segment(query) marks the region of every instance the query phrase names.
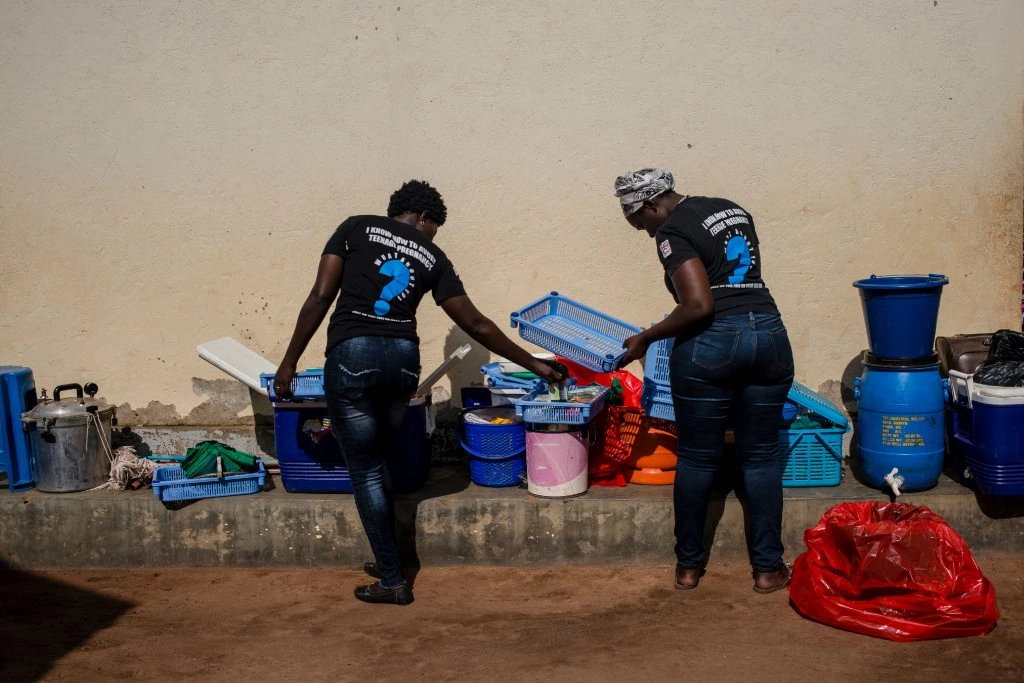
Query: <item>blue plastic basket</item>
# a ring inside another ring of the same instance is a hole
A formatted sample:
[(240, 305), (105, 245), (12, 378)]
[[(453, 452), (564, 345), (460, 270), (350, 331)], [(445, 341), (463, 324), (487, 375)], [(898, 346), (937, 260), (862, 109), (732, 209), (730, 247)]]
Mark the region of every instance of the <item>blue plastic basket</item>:
[(670, 385), (656, 382), (649, 378), (645, 377), (641, 399), (641, 404), (648, 416), (671, 421), (675, 420), (674, 407)]
[(535, 390), (529, 393), (522, 399), (515, 401), (516, 416), (528, 423), (555, 424), (586, 424), (595, 418), (604, 408), (610, 389), (605, 388), (590, 403), (575, 403), (556, 401), (540, 401), (536, 400), (541, 390)]
[(257, 493), (265, 484), (266, 472), (261, 460), (257, 459), (258, 471), (253, 473), (226, 474), (223, 481), (213, 478), (188, 479), (181, 467), (176, 465), (157, 468), (154, 472), (152, 486), (154, 493), (161, 502), (169, 502)]
[(480, 486), (493, 487), (504, 487), (517, 486), (521, 484), (526, 470), (525, 452), (501, 459), (484, 459), (471, 456), (469, 462), (471, 482)]
[(510, 376), (502, 373), (499, 362), (494, 362), (483, 365), (480, 369), (481, 373), (486, 376), (488, 386), (498, 389), (521, 389), (529, 392), (545, 383), (540, 379), (524, 379)]
[(594, 309), (552, 292), (551, 294), (511, 314), (511, 326), (518, 329), (522, 338), (544, 349), (592, 370), (600, 372), (610, 372), (616, 369), (625, 353), (622, 343), (627, 338), (640, 332), (640, 328), (608, 316)]
[(515, 416), (512, 409), (490, 408), (477, 408), (463, 411), (459, 418), (458, 438), (463, 449), (472, 457), (483, 459), (504, 459), (523, 453), (526, 447), (526, 432), (523, 423), (518, 423), (499, 425), (466, 423), (465, 414), (481, 410), (505, 412), (510, 419)]
[(783, 487), (837, 486), (841, 483), (843, 458), (842, 443), (846, 428), (828, 429), (780, 430), (780, 447), (785, 448), (788, 454), (787, 463), (783, 476)]
[[(325, 395), (324, 390), (324, 377), (322, 369), (297, 372), (292, 383), (293, 399), (323, 399)], [(260, 383), (262, 387), (267, 389), (270, 400), (275, 401), (279, 400), (274, 390), (273, 385), (274, 374), (264, 372), (260, 377)]]
[(670, 338), (658, 341), (650, 346), (646, 355), (644, 369), (644, 377), (660, 384), (668, 385), (670, 381), (669, 361), (675, 340)]

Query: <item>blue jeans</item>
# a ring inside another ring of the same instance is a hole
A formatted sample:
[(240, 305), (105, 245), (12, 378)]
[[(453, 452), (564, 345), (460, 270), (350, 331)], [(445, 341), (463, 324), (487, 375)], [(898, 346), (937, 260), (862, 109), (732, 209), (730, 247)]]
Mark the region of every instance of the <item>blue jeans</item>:
[(418, 385), (420, 372), (419, 348), (415, 342), (403, 339), (362, 336), (343, 341), (331, 349), (325, 362), (324, 375), (328, 412), (352, 481), (356, 506), (382, 577), (381, 584), (383, 588), (395, 588), (405, 583), (400, 564), (395, 537), (395, 523), (390, 478), (385, 461), (392, 435), (399, 433), (410, 400)]
[(691, 338), (677, 340), (670, 359), (670, 375), (678, 432), (678, 462), (674, 488), (676, 551), (678, 563), (687, 568), (699, 568), (707, 561), (702, 539), (713, 482), (724, 458), (726, 429), (731, 424), (748, 507), (751, 560), (756, 572), (776, 571), (782, 565), (783, 547), (781, 539), (782, 507), (782, 477), (786, 462), (786, 451), (779, 446), (779, 431), (783, 406), (794, 378), (794, 361), (787, 331), (779, 314), (750, 313), (717, 319), (708, 329)]

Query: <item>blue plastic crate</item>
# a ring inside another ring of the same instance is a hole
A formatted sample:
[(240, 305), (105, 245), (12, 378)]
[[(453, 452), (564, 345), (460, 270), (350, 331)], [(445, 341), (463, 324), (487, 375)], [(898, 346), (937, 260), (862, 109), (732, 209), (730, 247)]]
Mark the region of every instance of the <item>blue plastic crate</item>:
[(526, 447), (526, 433), (523, 423), (501, 424), (480, 424), (468, 423), (464, 420), (467, 413), (479, 411), (492, 411), (497, 415), (511, 419), (514, 415), (513, 408), (479, 408), (463, 411), (459, 418), (458, 438), (463, 449), (472, 457), (483, 459), (504, 459), (524, 452)]
[(488, 386), (498, 389), (521, 389), (528, 392), (544, 384), (543, 380), (539, 379), (524, 379), (511, 376), (503, 373), (498, 362), (494, 362), (483, 365), (480, 369), (481, 373), (486, 376)]
[(511, 314), (512, 328), (518, 328), (522, 338), (544, 349), (592, 370), (600, 372), (610, 372), (616, 369), (625, 353), (622, 343), (627, 338), (640, 332), (640, 328), (607, 315), (554, 292)]
[(675, 339), (670, 338), (657, 341), (649, 347), (645, 360), (644, 369), (644, 377), (660, 384), (668, 385), (670, 381), (669, 362)]
[(604, 408), (610, 389), (602, 387), (603, 391), (588, 403), (575, 403), (556, 401), (538, 401), (539, 390), (532, 391), (523, 398), (515, 402), (516, 416), (528, 423), (555, 424), (584, 424), (589, 422), (597, 416)]
[[(316, 369), (297, 372), (292, 383), (293, 399), (323, 399), (325, 395), (324, 390), (324, 378), (322, 369)], [(280, 400), (274, 391), (273, 384), (274, 374), (264, 372), (260, 377), (261, 386), (267, 389), (270, 400), (275, 401)]]
[(266, 472), (261, 460), (257, 459), (258, 472), (252, 473), (227, 474), (222, 481), (214, 477), (206, 478), (188, 479), (181, 467), (176, 465), (157, 468), (154, 472), (152, 486), (154, 493), (161, 502), (168, 502), (250, 494), (260, 491), (265, 484)]
[(674, 421), (675, 417), (673, 401), (670, 386), (666, 384), (662, 384), (645, 377), (641, 399), (641, 404), (647, 414), (651, 417)]
[(837, 486), (841, 483), (843, 458), (842, 443), (846, 428), (828, 429), (780, 430), (780, 447), (785, 449), (788, 454), (786, 467), (783, 476), (783, 487)]

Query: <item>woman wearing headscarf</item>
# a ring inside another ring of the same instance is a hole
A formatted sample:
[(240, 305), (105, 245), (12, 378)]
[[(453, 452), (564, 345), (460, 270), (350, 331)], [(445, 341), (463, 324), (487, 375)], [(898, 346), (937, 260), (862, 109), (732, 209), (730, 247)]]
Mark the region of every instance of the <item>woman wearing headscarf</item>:
[(627, 352), (623, 364), (642, 358), (651, 343), (664, 339), (675, 340), (670, 360), (670, 379), (678, 433), (678, 462), (674, 488), (676, 555), (675, 587), (683, 590), (696, 588), (704, 571), (706, 556), (702, 541), (712, 483), (723, 462), (727, 427), (732, 427), (750, 518), (749, 537), (755, 592), (776, 592), (789, 584), (790, 567), (784, 563), (781, 536), (782, 506), (782, 476), (787, 456), (778, 439), (782, 408), (794, 378), (794, 362), (788, 335), (775, 302), (761, 276), (761, 256), (753, 218), (746, 210), (726, 199), (683, 195), (675, 191), (673, 175), (663, 169), (648, 168), (616, 178), (614, 189), (628, 223), (654, 239), (668, 289), (677, 304), (666, 319), (624, 342)]

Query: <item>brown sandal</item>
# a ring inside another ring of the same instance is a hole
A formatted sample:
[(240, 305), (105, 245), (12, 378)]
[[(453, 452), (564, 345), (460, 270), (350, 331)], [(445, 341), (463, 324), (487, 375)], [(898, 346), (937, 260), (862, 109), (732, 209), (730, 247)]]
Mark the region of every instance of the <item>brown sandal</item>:
[[(792, 565), (784, 563), (781, 568), (773, 572), (753, 572), (755, 582), (753, 588), (754, 591), (761, 594), (770, 594), (787, 588), (790, 584), (792, 576)], [(758, 580), (782, 573), (784, 572), (785, 579), (782, 583), (766, 588), (760, 588), (758, 585)]]

